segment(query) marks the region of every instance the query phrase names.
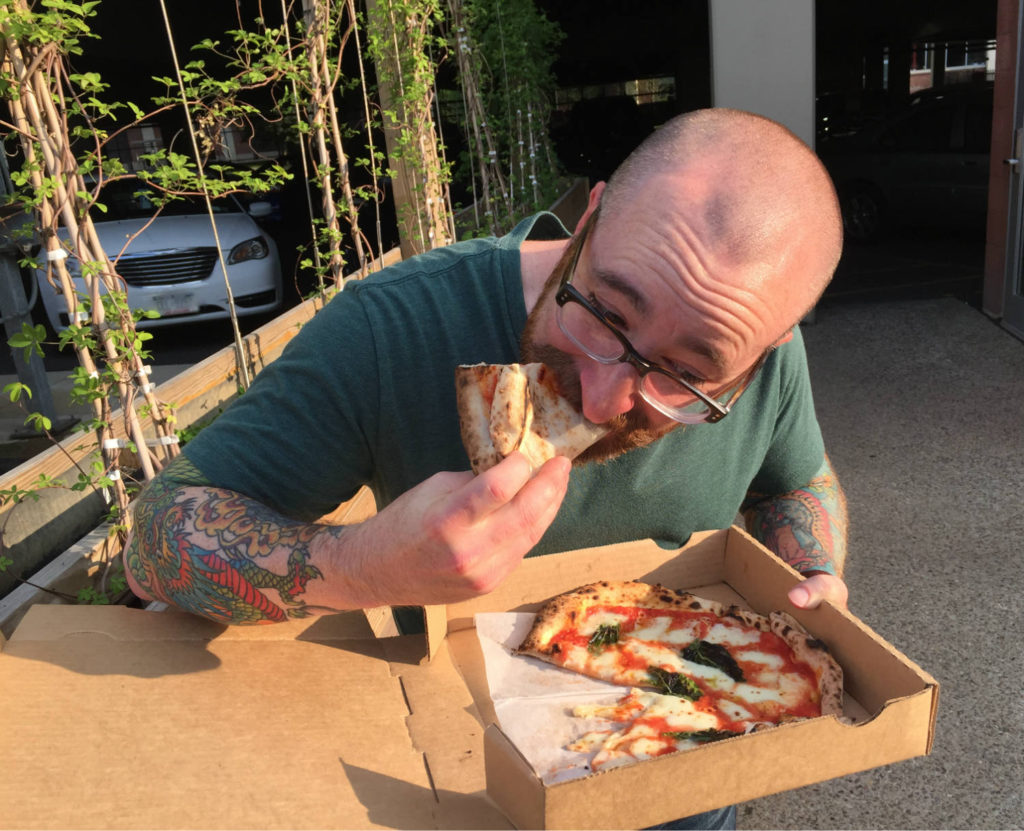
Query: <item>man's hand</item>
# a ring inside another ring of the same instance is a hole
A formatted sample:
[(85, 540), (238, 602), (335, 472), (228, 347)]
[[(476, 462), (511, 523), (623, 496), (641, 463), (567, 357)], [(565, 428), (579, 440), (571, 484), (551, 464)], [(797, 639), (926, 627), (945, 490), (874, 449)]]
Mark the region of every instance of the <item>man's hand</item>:
[(848, 599), (848, 588), (841, 578), (822, 572), (808, 575), (804, 581), (789, 591), (788, 598), (794, 606), (804, 609), (814, 609), (826, 600), (841, 608), (846, 608)]
[(534, 474), (523, 455), (515, 453), (475, 478), (471, 473), (438, 473), (401, 496), (372, 519), (339, 532), (332, 542), (324, 541), (317, 552), (331, 563), (324, 571), (341, 575), (340, 590), (345, 594), (334, 601), (344, 606), (411, 605), (455, 602), (489, 592), (504, 580), (538, 541), (554, 519), (565, 495), (571, 463), (561, 456), (548, 461)]

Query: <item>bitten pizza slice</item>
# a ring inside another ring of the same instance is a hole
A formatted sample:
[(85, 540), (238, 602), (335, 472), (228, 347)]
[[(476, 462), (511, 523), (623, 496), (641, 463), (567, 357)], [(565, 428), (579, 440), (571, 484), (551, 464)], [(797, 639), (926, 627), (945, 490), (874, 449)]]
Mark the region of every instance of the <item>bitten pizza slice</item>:
[(462, 365), (455, 369), (457, 403), (462, 439), (474, 472), (478, 474), (495, 465), (514, 451), (523, 452), (535, 469), (556, 455), (573, 459), (609, 432), (607, 427), (589, 422), (559, 392), (555, 375), (543, 363), (501, 365), (491, 364)]

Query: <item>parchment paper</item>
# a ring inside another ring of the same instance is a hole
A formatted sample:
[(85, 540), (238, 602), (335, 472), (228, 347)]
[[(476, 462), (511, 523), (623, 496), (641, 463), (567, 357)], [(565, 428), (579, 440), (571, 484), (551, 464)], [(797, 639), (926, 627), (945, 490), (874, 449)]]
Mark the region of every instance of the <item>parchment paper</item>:
[(626, 688), (589, 678), (530, 657), (513, 655), (513, 650), (527, 635), (535, 617), (533, 613), (480, 613), (475, 616), (475, 625), (483, 656), (489, 690), (500, 728), (530, 763), (541, 780), (548, 785), (590, 774), (587, 764), (590, 755), (566, 750), (564, 746), (590, 730), (614, 730), (615, 724), (607, 720), (577, 718), (572, 715), (572, 708), (580, 704), (615, 703), (628, 692)]

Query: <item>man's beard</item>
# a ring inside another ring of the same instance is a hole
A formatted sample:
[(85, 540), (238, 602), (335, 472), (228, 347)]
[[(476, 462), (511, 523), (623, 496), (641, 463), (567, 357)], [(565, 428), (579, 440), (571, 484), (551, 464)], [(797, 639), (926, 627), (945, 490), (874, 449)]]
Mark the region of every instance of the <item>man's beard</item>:
[[(553, 296), (563, 270), (557, 265), (548, 280), (534, 308), (529, 314), (520, 341), (521, 362), (525, 363), (542, 362), (553, 372), (558, 381), (559, 391), (573, 406), (577, 411), (582, 412), (582, 397), (580, 380), (572, 356), (550, 345), (537, 342), (535, 337), (539, 310), (547, 303), (555, 303)], [(642, 409), (642, 405), (639, 401), (632, 409), (613, 418), (605, 423), (612, 431), (575, 458), (573, 465), (594, 461), (604, 462), (633, 449), (645, 446), (682, 425), (674, 421), (660, 427), (652, 427)]]

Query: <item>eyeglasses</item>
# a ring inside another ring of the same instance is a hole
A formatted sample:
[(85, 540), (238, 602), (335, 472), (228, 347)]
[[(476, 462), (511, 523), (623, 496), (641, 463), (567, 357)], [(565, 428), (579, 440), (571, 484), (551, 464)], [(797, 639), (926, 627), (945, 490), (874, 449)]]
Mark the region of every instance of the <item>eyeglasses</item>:
[(762, 355), (740, 381), (713, 397), (698, 389), (678, 374), (640, 355), (621, 331), (609, 319), (609, 313), (598, 305), (592, 294), (589, 300), (571, 283), (587, 236), (596, 218), (596, 210), (574, 242), (575, 252), (561, 280), (555, 299), (557, 303), (556, 319), (562, 332), (589, 357), (601, 364), (628, 363), (640, 376), (639, 393), (646, 402), (663, 414), (683, 424), (714, 423), (724, 418), (764, 363), (766, 355)]

